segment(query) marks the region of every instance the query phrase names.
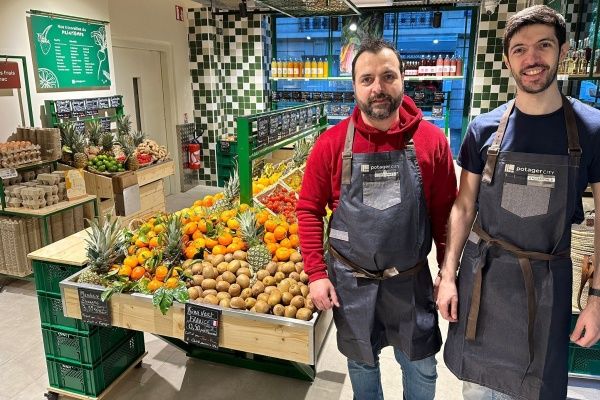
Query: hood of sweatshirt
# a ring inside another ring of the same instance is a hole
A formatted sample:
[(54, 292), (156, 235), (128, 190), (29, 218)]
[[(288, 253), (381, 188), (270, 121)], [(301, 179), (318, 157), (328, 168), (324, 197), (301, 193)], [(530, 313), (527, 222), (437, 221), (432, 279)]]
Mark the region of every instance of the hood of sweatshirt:
[[(422, 111), (417, 107), (412, 99), (405, 95), (399, 109), (399, 120), (386, 131), (382, 131), (365, 123), (362, 117), (362, 113), (357, 105), (353, 111), (352, 118), (354, 122), (356, 131), (365, 137), (368, 137), (372, 140), (378, 141), (378, 136), (390, 137), (386, 135), (414, 135), (422, 119), (423, 115)], [(379, 138), (382, 139), (386, 139), (383, 137)]]

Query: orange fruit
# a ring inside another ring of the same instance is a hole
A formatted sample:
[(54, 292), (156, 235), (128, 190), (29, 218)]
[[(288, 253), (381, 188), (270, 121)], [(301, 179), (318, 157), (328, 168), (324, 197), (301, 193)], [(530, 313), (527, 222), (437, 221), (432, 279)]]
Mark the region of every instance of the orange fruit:
[(191, 242), (191, 246), (198, 248), (196, 249), (201, 249), (205, 247), (206, 243), (204, 238), (203, 237), (195, 239)]
[(147, 240), (143, 240), (138, 238), (135, 242), (135, 245), (139, 248), (143, 248), (148, 247), (148, 243)]
[(146, 261), (148, 259), (152, 257), (152, 252), (148, 251), (150, 250), (145, 249), (145, 251), (140, 252), (137, 256), (138, 263), (139, 265), (143, 265)]
[(290, 239), (286, 238), (285, 238), (279, 242), (280, 246), (283, 247), (290, 249), (292, 246)]
[(199, 199), (201, 200), (198, 200), (194, 201), (193, 206), (195, 207), (204, 205), (203, 204), (203, 200)]
[(153, 237), (149, 242), (149, 247), (151, 248), (155, 248), (159, 246), (160, 245), (158, 237)]
[(198, 252), (198, 248), (192, 245), (185, 248), (184, 252), (186, 259), (192, 259), (195, 257)]
[(278, 247), (279, 247), (278, 244), (274, 243), (267, 243), (266, 246), (269, 250), (272, 256), (273, 255), (274, 255)]
[(214, 205), (215, 200), (214, 200), (213, 196), (209, 195), (206, 195), (203, 199), (202, 201), (204, 206), (206, 207), (210, 207), (213, 205)]
[(146, 234), (147, 239), (149, 239), (149, 240), (157, 236), (157, 234), (153, 231), (152, 230), (150, 231)]
[(218, 240), (219, 244), (224, 245), (222, 246), (227, 246), (232, 243), (233, 239), (232, 235), (228, 232), (225, 232), (220, 235), (219, 234)]
[(290, 234), (297, 234), (298, 232), (298, 224), (296, 223), (292, 223), (291, 225), (290, 223), (288, 230)]
[(135, 254), (136, 249), (137, 249), (135, 245), (130, 245), (128, 248), (128, 254), (131, 255)]
[(274, 236), (273, 232), (266, 232), (264, 236), (264, 242), (267, 243), (276, 243), (277, 241)]
[(282, 226), (283, 225), (280, 225), (276, 226), (273, 232), (275, 239), (279, 241), (283, 240), (287, 235), (287, 228)]
[(227, 220), (227, 224), (228, 228), (235, 230), (238, 230), (240, 226), (239, 222), (238, 220), (234, 218), (231, 218)]
[(206, 237), (205, 241), (206, 243), (206, 248), (211, 249), (212, 249), (217, 245), (219, 244), (218, 241), (213, 239), (209, 237)]
[(290, 255), (290, 251), (288, 248), (284, 247), (280, 247), (276, 250), (275, 255), (277, 257), (278, 261), (286, 261), (289, 259)]
[(292, 234), (287, 238), (290, 240), (292, 248), (298, 248), (300, 244), (299, 236), (296, 234)]
[(283, 227), (286, 231), (286, 233), (289, 227), (289, 223), (284, 219), (283, 219), (279, 222), (279, 226)]
[(166, 266), (162, 265), (161, 265), (157, 267), (155, 273), (155, 279), (161, 282), (163, 282), (168, 272), (168, 268)]
[(123, 264), (128, 266), (131, 268), (135, 268), (139, 264), (138, 260), (136, 256), (131, 255), (124, 258)]
[(223, 255), (227, 253), (227, 250), (225, 246), (220, 244), (216, 245), (212, 248), (212, 254), (216, 255), (223, 254)]
[(154, 292), (155, 291), (159, 288), (163, 286), (163, 283), (157, 280), (153, 279), (153, 280), (149, 282), (147, 287), (150, 292)]
[(239, 206), (239, 210), (240, 212), (244, 212), (248, 210), (249, 209), (249, 205), (244, 203), (241, 203)]
[(129, 265), (123, 265), (119, 268), (118, 275), (121, 276), (128, 277), (131, 275), (132, 271), (132, 267), (128, 266)]
[(130, 276), (132, 280), (138, 280), (142, 278), (145, 275), (146, 271), (144, 267), (138, 266), (134, 268), (133, 269)]
[(227, 245), (226, 249), (227, 253), (233, 253), (238, 250), (240, 250), (242, 249), (242, 245), (239, 243), (232, 243), (228, 245)]
[(264, 224), (264, 226), (267, 232), (274, 232), (277, 226), (277, 224), (274, 220), (268, 219)]
[(157, 234), (158, 234), (162, 233), (165, 229), (165, 228), (164, 224), (158, 224), (153, 227), (153, 232)]
[(175, 288), (178, 286), (179, 280), (177, 277), (172, 277), (166, 280), (165, 286), (168, 288)]
[(185, 224), (182, 230), (184, 234), (191, 235), (197, 230), (197, 223), (195, 222), (190, 222)]
[(258, 214), (257, 215), (257, 220), (259, 224), (264, 225), (268, 219), (269, 218), (269, 214), (267, 211), (263, 211)]
[(198, 230), (203, 233), (206, 233), (208, 229), (207, 228), (206, 220), (202, 219), (201, 218), (198, 222)]

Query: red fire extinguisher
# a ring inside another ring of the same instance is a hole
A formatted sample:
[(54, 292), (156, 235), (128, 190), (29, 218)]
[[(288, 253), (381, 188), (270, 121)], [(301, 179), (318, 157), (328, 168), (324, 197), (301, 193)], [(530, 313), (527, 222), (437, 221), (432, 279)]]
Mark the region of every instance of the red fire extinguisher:
[(187, 145), (188, 149), (188, 167), (191, 169), (196, 170), (200, 169), (201, 165), (201, 146), (196, 137)]

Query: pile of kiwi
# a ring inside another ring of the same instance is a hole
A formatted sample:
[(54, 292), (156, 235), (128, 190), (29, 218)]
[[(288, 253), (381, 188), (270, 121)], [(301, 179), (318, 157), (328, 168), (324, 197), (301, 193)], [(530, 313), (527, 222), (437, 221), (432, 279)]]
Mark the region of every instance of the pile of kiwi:
[(302, 258), (299, 253), (293, 253), (288, 262), (276, 262), (272, 261), (263, 269), (257, 271), (253, 280), (250, 266), (246, 260), (246, 252), (239, 250), (232, 254), (220, 255), (210, 255), (203, 260), (188, 261), (184, 264), (185, 276), (192, 276), (188, 281), (188, 292), (190, 296), (190, 300), (199, 303), (207, 303), (233, 309), (243, 309), (258, 313), (269, 314), (308, 321), (312, 319), (315, 309), (309, 293), (308, 280), (308, 275), (304, 272)]

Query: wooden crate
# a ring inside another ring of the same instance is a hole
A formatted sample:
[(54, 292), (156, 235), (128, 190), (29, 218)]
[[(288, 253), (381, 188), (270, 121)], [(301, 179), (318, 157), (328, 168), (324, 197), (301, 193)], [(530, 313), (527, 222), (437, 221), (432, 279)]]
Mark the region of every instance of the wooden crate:
[(166, 212), (166, 202), (164, 194), (164, 185), (163, 180), (158, 180), (140, 187), (140, 202), (141, 206), (140, 211), (126, 217), (119, 217), (121, 226), (127, 226), (132, 219), (145, 219), (159, 212)]
[[(306, 321), (255, 313), (212, 306), (222, 310), (219, 343), (220, 347), (278, 358), (311, 365), (315, 364), (332, 319), (331, 311), (316, 313), (311, 321)], [(110, 306), (113, 326), (142, 331), (184, 340), (184, 305), (176, 302), (164, 316), (152, 303), (152, 296), (138, 294), (116, 294), (111, 297)], [(68, 317), (81, 319), (78, 291), (78, 287), (95, 287), (91, 285), (76, 283), (80, 271), (60, 283), (64, 314)]]

